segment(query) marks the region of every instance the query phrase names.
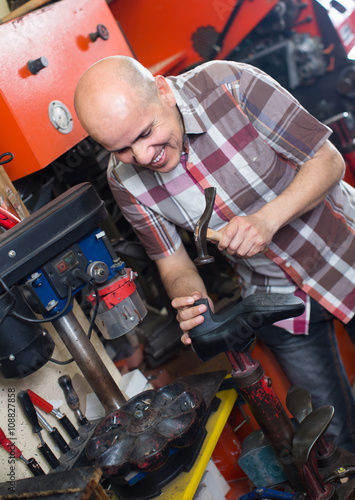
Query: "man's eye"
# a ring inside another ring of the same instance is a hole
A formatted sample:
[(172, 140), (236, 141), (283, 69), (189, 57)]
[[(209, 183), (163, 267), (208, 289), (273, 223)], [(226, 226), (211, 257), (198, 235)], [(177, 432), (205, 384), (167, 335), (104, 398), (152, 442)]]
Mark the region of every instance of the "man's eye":
[(121, 154), (125, 152), (128, 148), (124, 148), (122, 149), (117, 150), (116, 149), (115, 154)]
[(152, 130), (150, 129), (149, 131), (141, 135), (141, 138), (145, 138), (149, 136), (151, 134)]

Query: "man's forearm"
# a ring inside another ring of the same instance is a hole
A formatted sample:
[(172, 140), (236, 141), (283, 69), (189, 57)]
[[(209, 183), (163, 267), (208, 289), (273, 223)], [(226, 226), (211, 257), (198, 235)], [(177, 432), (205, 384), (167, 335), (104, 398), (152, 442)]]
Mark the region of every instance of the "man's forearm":
[(181, 246), (174, 254), (166, 258), (156, 261), (165, 290), (171, 299), (178, 297), (185, 297), (191, 295), (191, 292), (200, 291), (203, 297), (207, 297), (207, 292), (203, 281), (198, 272), (196, 267), (189, 257), (183, 246)]
[(302, 166), (292, 182), (285, 191), (272, 201), (263, 207), (260, 212), (265, 219), (274, 221), (275, 226), (275, 232), (280, 228), (300, 216), (316, 207), (326, 196), (333, 187), (342, 177), (344, 173), (344, 162), (339, 152), (327, 141), (311, 160), (308, 161)]
[(219, 250), (224, 250), (231, 255), (237, 255), (248, 258), (264, 251), (270, 244), (275, 233), (282, 227), (314, 208), (322, 201), (337, 182), (342, 178), (344, 171), (344, 162), (340, 153), (327, 141), (317, 152), (314, 157), (302, 165), (299, 171), (290, 184), (283, 192), (256, 212), (246, 216), (236, 216), (231, 219), (228, 224), (221, 229), (222, 237), (218, 245)]

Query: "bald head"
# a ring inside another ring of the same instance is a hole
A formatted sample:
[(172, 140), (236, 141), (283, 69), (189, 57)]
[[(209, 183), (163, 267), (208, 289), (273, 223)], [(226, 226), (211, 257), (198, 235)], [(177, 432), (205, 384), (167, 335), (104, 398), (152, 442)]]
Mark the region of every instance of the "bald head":
[(105, 140), (103, 136), (114, 121), (120, 116), (123, 121), (132, 111), (132, 107), (143, 106), (158, 99), (158, 95), (154, 77), (147, 69), (134, 59), (126, 56), (112, 56), (99, 61), (86, 70), (80, 79), (75, 90), (74, 103), (76, 112), (80, 122), (87, 133), (100, 143), (104, 144)]

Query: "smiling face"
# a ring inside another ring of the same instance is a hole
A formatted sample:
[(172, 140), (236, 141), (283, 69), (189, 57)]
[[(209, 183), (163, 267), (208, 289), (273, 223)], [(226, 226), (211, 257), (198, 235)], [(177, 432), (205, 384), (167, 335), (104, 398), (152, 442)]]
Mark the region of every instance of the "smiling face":
[(120, 112), (116, 114), (111, 124), (107, 124), (101, 144), (109, 151), (114, 153), (118, 160), (124, 163), (143, 167), (162, 172), (169, 172), (179, 164), (183, 148), (184, 129), (182, 120), (176, 104), (174, 96), (164, 78), (158, 77), (156, 81), (157, 93), (156, 98), (148, 102), (131, 98), (127, 99), (126, 106), (120, 106)]
[(174, 95), (166, 80), (161, 75), (155, 78), (137, 62), (129, 58), (115, 56), (98, 62), (86, 72), (78, 83), (75, 96), (75, 107), (80, 122), (89, 135), (110, 152), (114, 153), (119, 161), (162, 172), (169, 172), (179, 164), (183, 148), (184, 126)]

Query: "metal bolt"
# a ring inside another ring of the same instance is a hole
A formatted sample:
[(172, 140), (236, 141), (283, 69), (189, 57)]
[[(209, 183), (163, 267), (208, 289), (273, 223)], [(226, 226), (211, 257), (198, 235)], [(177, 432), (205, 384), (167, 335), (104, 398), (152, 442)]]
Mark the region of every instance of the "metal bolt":
[(50, 311), (58, 305), (58, 301), (52, 300), (47, 304), (47, 308), (46, 306), (47, 311)]
[(9, 357), (10, 362), (11, 361), (14, 361), (15, 359), (15, 357), (12, 353)]
[(16, 256), (16, 252), (15, 250), (11, 250), (8, 252), (8, 256), (11, 258), (15, 258)]

